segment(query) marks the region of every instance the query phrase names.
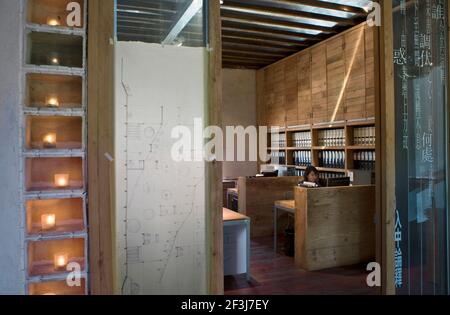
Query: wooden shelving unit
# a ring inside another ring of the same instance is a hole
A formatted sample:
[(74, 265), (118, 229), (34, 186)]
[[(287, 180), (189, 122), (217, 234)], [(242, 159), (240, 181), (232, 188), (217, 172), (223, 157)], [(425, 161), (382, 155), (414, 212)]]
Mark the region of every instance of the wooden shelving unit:
[[(362, 119), (364, 120), (352, 121), (335, 124), (325, 124), (304, 126), (300, 128), (291, 128), (287, 127), (269, 131), (268, 139), (270, 144), (274, 133), (285, 135), (287, 147), (274, 148), (272, 147), (268, 148), (268, 152), (284, 152), (286, 159), (286, 163), (279, 164), (272, 161), (270, 165), (275, 166), (280, 166), (290, 168), (294, 168), (298, 170), (305, 170), (306, 166), (300, 166), (295, 164), (293, 154), (299, 151), (311, 151), (311, 164), (317, 167), (320, 172), (327, 173), (347, 174), (347, 172), (355, 168), (354, 152), (363, 151), (375, 151), (375, 133), (367, 132), (363, 138), (366, 145), (360, 144), (355, 145), (358, 139), (355, 139), (355, 130), (361, 128), (365, 128), (364, 130), (368, 130), (367, 128), (375, 128), (375, 121), (372, 119)], [(345, 168), (336, 168), (320, 166), (319, 155), (325, 151), (336, 151), (343, 152), (344, 156), (344, 160)], [(326, 130), (341, 130), (344, 137), (344, 146), (326, 145), (319, 145), (319, 136), (320, 132)], [(293, 141), (295, 134), (301, 132), (311, 132), (311, 146), (302, 146), (296, 147)]]
[[(88, 227), (86, 178), (87, 170), (86, 144), (87, 108), (86, 86), (87, 79), (86, 48), (87, 42), (85, 21), (86, 21), (87, 0), (22, 0), (25, 12), (24, 25), (22, 80), (22, 146), (23, 150), (22, 181), (23, 208), (25, 221), (24, 232), (24, 247), (26, 282), (26, 292), (31, 295), (62, 295), (67, 294), (84, 295), (89, 293), (88, 271)], [(65, 280), (71, 271), (65, 267), (72, 262), (76, 262), (80, 268), (81, 276), (81, 286), (75, 287), (68, 286)], [(72, 2), (78, 3), (81, 10), (81, 25), (69, 27), (67, 22), (68, 6)], [(61, 264), (58, 268), (58, 259)]]

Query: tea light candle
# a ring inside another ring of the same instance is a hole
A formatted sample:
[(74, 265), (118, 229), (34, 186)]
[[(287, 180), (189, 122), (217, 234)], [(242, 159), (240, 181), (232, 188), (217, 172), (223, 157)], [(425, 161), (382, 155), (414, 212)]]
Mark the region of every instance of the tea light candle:
[(56, 133), (48, 133), (50, 134), (46, 134), (43, 139), (43, 144), (44, 148), (56, 148)]
[(59, 59), (56, 57), (52, 57), (51, 61), (52, 65), (59, 65)]
[(60, 104), (58, 98), (54, 96), (47, 96), (45, 102), (46, 106), (53, 107), (59, 107)]
[(56, 215), (54, 214), (43, 214), (41, 217), (41, 226), (43, 231), (46, 231), (54, 229), (56, 225)]
[(52, 26), (60, 26), (60, 22), (58, 18), (50, 17), (48, 17), (47, 20), (47, 25)]
[(68, 263), (68, 254), (64, 253), (59, 253), (54, 255), (54, 269), (58, 271), (65, 270)]
[(48, 61), (49, 61), (51, 65), (55, 65), (56, 66), (60, 65), (60, 61), (59, 54), (57, 53), (52, 53), (47, 57), (49, 58)]
[(57, 174), (54, 176), (55, 180), (55, 186), (59, 188), (64, 188), (68, 186), (69, 184), (69, 175), (67, 174)]

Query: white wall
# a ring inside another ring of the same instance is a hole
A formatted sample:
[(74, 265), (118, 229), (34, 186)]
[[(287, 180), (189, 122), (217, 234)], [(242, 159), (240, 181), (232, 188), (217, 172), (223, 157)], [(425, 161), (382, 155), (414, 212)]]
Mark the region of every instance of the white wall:
[[(256, 126), (257, 122), (256, 107), (256, 70), (223, 69), (223, 126)], [(223, 162), (223, 178), (236, 178), (240, 176), (254, 176), (257, 172), (257, 162)], [(247, 147), (247, 155), (248, 153), (248, 145)]]
[(20, 1), (0, 0), (0, 134), (0, 244), (0, 294), (24, 294), (24, 276), (22, 258), (22, 236), (21, 223), (22, 211), (20, 207), (19, 182), (19, 159), (20, 149), (19, 144), (20, 88), (20, 60), (21, 26)]
[(154, 44), (119, 42), (116, 47), (115, 126), (116, 195), (117, 201), (116, 225), (117, 229), (116, 250), (118, 257), (118, 286), (124, 294), (206, 294), (205, 195), (205, 162), (175, 162), (171, 156), (172, 145), (177, 141), (171, 138), (172, 128), (181, 124), (192, 130), (195, 118), (203, 118), (206, 100), (205, 49), (168, 46), (164, 47)]

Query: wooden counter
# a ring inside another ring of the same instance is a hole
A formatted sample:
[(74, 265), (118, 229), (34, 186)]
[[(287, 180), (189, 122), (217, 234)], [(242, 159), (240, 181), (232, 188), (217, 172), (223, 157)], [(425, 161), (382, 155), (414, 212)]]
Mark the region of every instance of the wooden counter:
[(250, 219), (246, 216), (231, 210), (226, 208), (223, 208), (223, 220), (224, 222), (235, 221), (244, 220), (248, 220)]
[(296, 216), (295, 257), (296, 264), (305, 270), (312, 271), (373, 261), (375, 256), (375, 225), (374, 221), (375, 209), (375, 186), (355, 186), (351, 187), (343, 187), (308, 189), (299, 187), (295, 187)]
[[(275, 201), (282, 200), (293, 199), (294, 193), (294, 189), (303, 177), (260, 177), (256, 178), (252, 177), (242, 177), (238, 179), (239, 207), (239, 212), (251, 218), (251, 237), (273, 236), (274, 229), (273, 226), (273, 211)], [(283, 226), (283, 220), (287, 220), (287, 218), (280, 218), (280, 226)]]

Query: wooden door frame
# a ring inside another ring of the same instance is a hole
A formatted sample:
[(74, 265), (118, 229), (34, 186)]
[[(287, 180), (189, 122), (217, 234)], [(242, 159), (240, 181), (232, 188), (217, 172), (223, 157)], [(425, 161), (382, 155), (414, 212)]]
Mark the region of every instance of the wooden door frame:
[[(206, 212), (207, 250), (208, 272), (207, 276), (208, 282), (208, 294), (219, 295), (224, 294), (224, 276), (223, 253), (223, 221), (222, 166), (222, 162), (218, 161), (207, 162), (206, 171)], [(208, 48), (209, 54), (208, 89), (208, 107), (207, 114), (209, 126), (222, 126), (222, 49), (221, 26), (220, 1), (214, 0), (208, 0), (207, 4), (209, 44)]]
[[(114, 247), (115, 223), (115, 184), (114, 163), (105, 157), (106, 152), (113, 156), (114, 146), (114, 47), (111, 43), (114, 39), (115, 29), (114, 0), (89, 0), (88, 31), (88, 69), (89, 73), (88, 88), (88, 166), (89, 222), (89, 242), (90, 292), (95, 295), (115, 293), (115, 251)], [(206, 165), (206, 177), (207, 193), (206, 197), (207, 265), (207, 291), (211, 294), (223, 294), (223, 234), (222, 211), (222, 162), (213, 162)], [(209, 125), (221, 126), (222, 116), (222, 63), (220, 2), (216, 0), (208, 0), (207, 6), (209, 43), (208, 80), (208, 97), (207, 116)]]
[(395, 248), (394, 239), (395, 211), (396, 207), (395, 190), (395, 107), (393, 49), (393, 23), (392, 0), (379, 1), (381, 6), (381, 27), (379, 27), (379, 55), (380, 65), (379, 70), (380, 76), (379, 85), (380, 89), (379, 116), (377, 120), (378, 133), (377, 135), (379, 152), (377, 158), (378, 163), (377, 182), (378, 191), (376, 196), (379, 201), (378, 210), (381, 214), (380, 235), (378, 240), (382, 244), (377, 246), (381, 255), (382, 275), (382, 294), (389, 295), (395, 295), (394, 276), (394, 252)]
[(110, 42), (114, 40), (115, 24), (114, 9), (115, 0), (88, 0), (88, 85), (87, 89), (88, 105), (87, 109), (88, 125), (87, 131), (88, 135), (87, 149), (88, 153), (88, 203), (89, 225), (89, 261), (90, 293), (94, 295), (114, 294), (114, 263), (115, 259), (114, 248), (115, 222), (114, 214), (115, 208), (115, 186), (114, 163), (108, 159), (106, 155), (113, 156), (114, 152), (114, 45)]

